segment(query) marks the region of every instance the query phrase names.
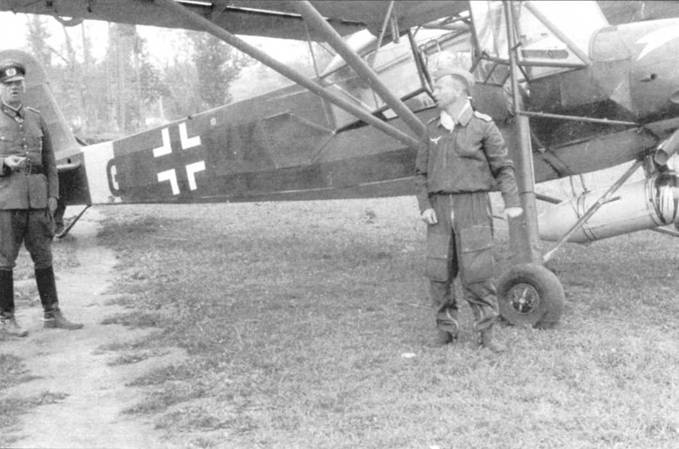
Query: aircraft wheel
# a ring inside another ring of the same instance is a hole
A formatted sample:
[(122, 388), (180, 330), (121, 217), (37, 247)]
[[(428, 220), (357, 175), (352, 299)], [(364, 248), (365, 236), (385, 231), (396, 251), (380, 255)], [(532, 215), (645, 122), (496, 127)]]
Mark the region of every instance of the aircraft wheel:
[(562, 286), (556, 275), (541, 265), (529, 263), (514, 266), (498, 280), (498, 298), (500, 315), (514, 325), (530, 325), (536, 328), (544, 329), (554, 327), (558, 322), (562, 314), (565, 300)]

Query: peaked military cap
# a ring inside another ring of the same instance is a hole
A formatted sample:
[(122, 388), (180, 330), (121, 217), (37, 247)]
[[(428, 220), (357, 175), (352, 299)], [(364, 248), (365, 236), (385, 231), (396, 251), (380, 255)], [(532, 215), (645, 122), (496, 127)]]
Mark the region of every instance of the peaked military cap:
[(17, 61), (7, 60), (0, 62), (0, 83), (7, 83), (19, 80), (23, 80), (26, 72), (25, 68), (23, 64)]

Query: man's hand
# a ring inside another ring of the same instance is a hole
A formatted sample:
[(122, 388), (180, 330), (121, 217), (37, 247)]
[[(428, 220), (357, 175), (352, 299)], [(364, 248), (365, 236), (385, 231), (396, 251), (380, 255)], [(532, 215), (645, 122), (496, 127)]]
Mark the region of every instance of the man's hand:
[(50, 214), (54, 215), (55, 212), (57, 207), (57, 199), (53, 197), (49, 197), (47, 201), (47, 203)]
[(434, 209), (430, 208), (425, 210), (424, 210), (421, 215), (422, 220), (426, 223), (432, 225), (437, 224), (437, 218)]
[(507, 209), (506, 207), (504, 212), (507, 218), (516, 218), (522, 215), (523, 211), (524, 210), (520, 207), (508, 207)]
[(25, 164), (26, 158), (27, 157), (23, 157), (15, 155), (10, 155), (4, 158), (4, 164), (8, 167), (13, 171), (17, 171), (19, 169)]

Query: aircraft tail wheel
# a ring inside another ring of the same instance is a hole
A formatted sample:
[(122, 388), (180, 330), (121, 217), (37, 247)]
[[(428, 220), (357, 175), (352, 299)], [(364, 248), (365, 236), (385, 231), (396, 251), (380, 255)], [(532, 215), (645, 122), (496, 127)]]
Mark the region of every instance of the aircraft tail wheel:
[(542, 265), (529, 263), (514, 266), (499, 279), (497, 289), (500, 315), (514, 325), (528, 325), (542, 329), (554, 327), (558, 322), (562, 314), (565, 300), (563, 288), (556, 275)]

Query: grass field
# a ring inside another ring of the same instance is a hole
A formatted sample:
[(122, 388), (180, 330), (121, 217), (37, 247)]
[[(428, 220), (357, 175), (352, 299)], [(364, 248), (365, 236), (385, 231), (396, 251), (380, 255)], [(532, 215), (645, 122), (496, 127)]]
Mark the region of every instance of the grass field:
[[(543, 331), (513, 327), (498, 328), (498, 339), (511, 349), (501, 357), (471, 348), (469, 308), (463, 306), (463, 333), (457, 346), (430, 348), (434, 325), (423, 275), (424, 233), (412, 198), (341, 201), (171, 206), (124, 206), (100, 209), (107, 215), (100, 240), (116, 250), (120, 261), (115, 289), (130, 312), (101, 320), (135, 326), (156, 326), (159, 331), (133, 345), (116, 348), (120, 355), (115, 363), (134, 363), (169, 346), (183, 346), (190, 355), (184, 364), (159, 370), (135, 381), (149, 393), (125, 413), (150, 416), (171, 440), (189, 447), (225, 448), (679, 448), (679, 305), (677, 301), (679, 260), (671, 237), (645, 232), (583, 246), (566, 246), (551, 263), (565, 286), (567, 304), (560, 329)], [(498, 223), (498, 258), (506, 256), (506, 233)]]

